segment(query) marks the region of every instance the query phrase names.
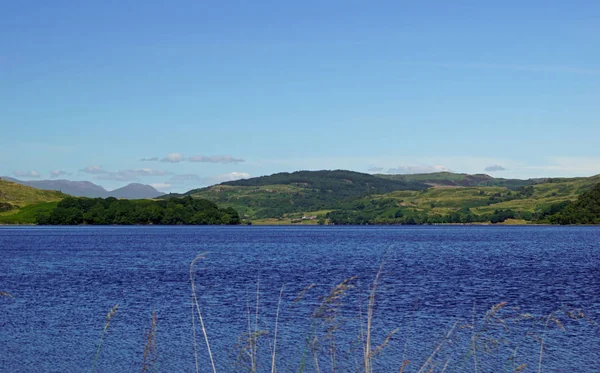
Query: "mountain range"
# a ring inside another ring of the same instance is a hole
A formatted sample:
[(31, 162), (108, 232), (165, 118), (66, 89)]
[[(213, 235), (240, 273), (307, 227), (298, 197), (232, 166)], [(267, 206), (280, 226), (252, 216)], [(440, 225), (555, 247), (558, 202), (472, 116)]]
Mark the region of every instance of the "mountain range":
[(61, 179), (57, 180), (44, 180), (24, 181), (9, 177), (0, 177), (3, 179), (12, 182), (42, 190), (50, 190), (59, 191), (65, 194), (78, 197), (101, 198), (111, 197), (129, 199), (144, 199), (155, 198), (164, 194), (153, 187), (149, 185), (137, 183), (131, 183), (123, 187), (110, 191), (98, 185), (88, 181), (73, 181)]

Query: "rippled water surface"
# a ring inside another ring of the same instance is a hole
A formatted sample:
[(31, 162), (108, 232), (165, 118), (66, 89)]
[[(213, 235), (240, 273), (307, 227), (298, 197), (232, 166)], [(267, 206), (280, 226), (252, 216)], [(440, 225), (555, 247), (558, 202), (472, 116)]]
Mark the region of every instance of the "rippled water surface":
[[(332, 370), (330, 351), (335, 350), (336, 371), (357, 371), (362, 361), (361, 324), (366, 324), (367, 299), (378, 270), (383, 263), (373, 311), (373, 347), (378, 347), (393, 330), (397, 330), (375, 360), (375, 372), (397, 372), (403, 361), (410, 360), (405, 372), (416, 372), (440, 345), (432, 360), (434, 371), (447, 371), (512, 372), (514, 367), (527, 364), (523, 371), (537, 371), (540, 357), (540, 341), (544, 341), (542, 368), (543, 372), (600, 372), (600, 332), (594, 322), (600, 320), (600, 229), (592, 227), (0, 227), (0, 291), (9, 292), (13, 297), (0, 297), (0, 372), (89, 372), (109, 309), (119, 304), (100, 351), (97, 372), (141, 371), (146, 330), (150, 327), (152, 310), (158, 311), (157, 368), (164, 372), (195, 372), (190, 300), (189, 263), (199, 252), (210, 252), (197, 268), (198, 295), (219, 372), (241, 371), (245, 356), (238, 341), (249, 326), (266, 332), (259, 340), (258, 371), (269, 371), (278, 296), (283, 286), (277, 340), (277, 360), (279, 372), (297, 371), (304, 359), (307, 373), (314, 371), (315, 353), (324, 373)], [(357, 276), (336, 304), (327, 309), (327, 320), (313, 316), (335, 285), (352, 276)], [(208, 371), (206, 348), (200, 339), (198, 345), (201, 371)], [(310, 284), (316, 284), (296, 303), (297, 295)], [(507, 303), (495, 313), (486, 313), (499, 302)], [(254, 326), (258, 288), (258, 325)], [(326, 329), (334, 325), (333, 339)]]

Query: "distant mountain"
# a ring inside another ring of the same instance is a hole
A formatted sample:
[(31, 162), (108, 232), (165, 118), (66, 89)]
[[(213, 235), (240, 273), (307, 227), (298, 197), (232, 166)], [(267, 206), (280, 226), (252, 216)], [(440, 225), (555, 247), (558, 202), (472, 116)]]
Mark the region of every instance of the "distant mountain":
[(138, 199), (154, 198), (164, 194), (160, 192), (151, 186), (137, 183), (132, 183), (126, 186), (110, 191), (98, 185), (88, 181), (52, 180), (44, 180), (24, 181), (8, 177), (1, 177), (5, 180), (43, 190), (52, 190), (61, 192), (69, 195), (78, 197), (101, 198), (113, 197), (117, 198)]
[(81, 197), (100, 197), (104, 198), (108, 197), (108, 191), (102, 187), (91, 182), (87, 181), (54, 180), (46, 180), (24, 181), (8, 177), (1, 177), (5, 180), (11, 181), (20, 184), (43, 190), (53, 190), (62, 192), (69, 195)]
[(110, 196), (117, 198), (130, 199), (148, 199), (155, 198), (164, 194), (165, 193), (160, 192), (153, 187), (149, 185), (137, 183), (132, 183), (122, 187), (114, 190), (110, 192), (108, 192)]

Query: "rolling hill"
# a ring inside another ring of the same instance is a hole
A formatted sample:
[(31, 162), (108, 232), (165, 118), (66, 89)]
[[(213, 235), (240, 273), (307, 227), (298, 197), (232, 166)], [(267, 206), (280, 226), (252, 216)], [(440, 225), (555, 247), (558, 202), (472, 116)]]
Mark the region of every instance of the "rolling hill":
[(68, 196), (60, 192), (41, 190), (2, 179), (0, 179), (0, 223), (8, 224), (21, 222), (30, 223), (35, 223), (35, 215), (40, 211), (46, 211), (55, 207), (58, 202)]
[(435, 173), (415, 174), (377, 174), (378, 177), (395, 180), (410, 182), (421, 182), (433, 186), (460, 186), (464, 187), (487, 186), (496, 186), (505, 187), (513, 190), (524, 186), (536, 184), (542, 180), (536, 179), (527, 179), (529, 180), (495, 178), (486, 174), (469, 174), (445, 172), (439, 172)]
[(380, 178), (369, 174), (340, 170), (332, 171), (301, 171), (290, 173), (279, 173), (268, 176), (226, 182), (210, 187), (192, 190), (184, 194), (197, 198), (204, 198), (228, 207), (233, 207), (243, 216), (253, 219), (281, 217), (286, 214), (337, 208), (341, 204), (369, 195), (386, 193), (398, 190), (424, 190), (428, 186), (420, 182), (410, 182)]
[[(332, 171), (302, 171), (291, 173), (281, 173), (254, 178), (227, 182), (205, 188), (191, 190), (184, 194), (197, 198), (204, 198), (235, 209), (245, 218), (260, 223), (289, 223), (293, 222), (312, 223), (328, 221), (336, 212), (363, 218), (347, 221), (367, 223), (402, 223), (414, 217), (418, 221), (446, 222), (450, 220), (460, 222), (463, 218), (475, 221), (490, 221), (494, 215), (530, 221), (541, 219), (551, 210), (569, 201), (574, 201), (582, 194), (590, 190), (600, 182), (600, 176), (573, 178), (552, 178), (523, 180), (494, 178), (488, 175), (455, 174), (446, 172), (429, 174), (401, 175), (372, 175), (340, 170)], [(462, 214), (462, 218), (458, 219), (455, 214)]]

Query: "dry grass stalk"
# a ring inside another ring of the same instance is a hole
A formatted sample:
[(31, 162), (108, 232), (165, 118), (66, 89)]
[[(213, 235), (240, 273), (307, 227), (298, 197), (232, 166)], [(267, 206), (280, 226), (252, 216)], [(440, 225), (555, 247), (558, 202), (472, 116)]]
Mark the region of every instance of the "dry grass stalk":
[(379, 278), (383, 269), (384, 262), (382, 261), (379, 268), (372, 286), (371, 292), (369, 296), (367, 314), (367, 322), (366, 339), (364, 361), (365, 373), (372, 373), (371, 355), (372, 357), (371, 344), (371, 333), (373, 314), (373, 310), (375, 302), (375, 296)]
[(153, 371), (156, 366), (157, 358), (157, 315), (156, 308), (153, 312), (152, 317), (151, 327), (146, 334), (146, 341), (144, 349), (143, 359), (142, 366), (142, 373), (147, 372)]
[(473, 302), (472, 319), (472, 336), (471, 340), (472, 344), (472, 349), (474, 364), (474, 372), (476, 373), (478, 372), (477, 365), (477, 357), (476, 340), (475, 327), (476, 329), (475, 322), (475, 301)]
[(451, 329), (448, 332), (439, 344), (426, 361), (417, 373), (422, 373), (426, 367), (430, 364), (434, 357), (440, 350), (445, 342), (449, 339), (457, 325), (457, 322), (455, 322)]
[(386, 337), (382, 343), (371, 351), (367, 357), (367, 360), (371, 361), (371, 359), (382, 353), (394, 334), (398, 332), (399, 329), (395, 329)]
[(276, 315), (276, 319), (274, 333), (273, 351), (272, 354), (272, 364), (271, 373), (275, 373), (276, 371), (275, 359), (276, 357), (276, 350), (277, 336), (278, 326), (279, 314), (282, 296), (284, 288), (285, 285), (282, 285), (279, 296), (278, 305)]
[(114, 305), (116, 306), (113, 306), (106, 316), (106, 322), (97, 348), (93, 363), (91, 370), (92, 373), (95, 371), (99, 355), (100, 350), (103, 342), (103, 340), (110, 325), (112, 319), (115, 315), (118, 309), (118, 304)]
[(10, 293), (2, 291), (1, 293), (0, 291), (0, 297), (4, 296), (5, 297), (14, 298)]
[(316, 287), (316, 283), (312, 283), (299, 292), (297, 296), (294, 300), (290, 308), (294, 307), (295, 305), (303, 299), (305, 294), (310, 290)]
[(336, 355), (335, 332), (339, 327), (337, 321), (337, 317), (342, 304), (342, 300), (348, 291), (354, 287), (353, 282), (359, 277), (353, 276), (344, 280), (333, 288), (331, 292), (324, 298), (321, 304), (314, 314), (314, 318), (322, 321), (326, 326), (326, 336), (329, 342), (329, 351), (331, 366), (331, 373), (335, 372), (336, 368)]
[(257, 369), (257, 363), (258, 339), (259, 331), (258, 326), (259, 310), (260, 288), (260, 275), (257, 279), (256, 301), (255, 316), (255, 324), (254, 333), (255, 337), (253, 340), (253, 345), (252, 373), (256, 373)]
[(244, 333), (239, 337), (234, 349), (238, 351), (236, 364), (239, 366), (239, 370), (247, 371), (252, 372), (256, 369), (254, 351), (254, 347), (259, 339), (264, 336), (268, 335), (268, 332), (265, 330), (260, 330), (256, 332), (250, 330)]
[(195, 275), (194, 266), (197, 261), (204, 258), (207, 253), (201, 253), (195, 257), (192, 261), (190, 265), (190, 277), (192, 293), (192, 321), (194, 333), (194, 348), (196, 368), (196, 372), (199, 373), (199, 367), (196, 342), (195, 323), (194, 306), (198, 316), (201, 327), (203, 333), (209, 356), (213, 372), (216, 373), (216, 369), (211, 350), (206, 330), (203, 319), (198, 302), (195, 285)]
[(519, 365), (519, 366), (515, 368), (515, 372), (520, 372), (524, 370), (526, 368), (527, 364), (523, 364)]
[(402, 365), (399, 370), (399, 373), (403, 373), (405, 369), (408, 365), (410, 362), (410, 360), (403, 360)]

